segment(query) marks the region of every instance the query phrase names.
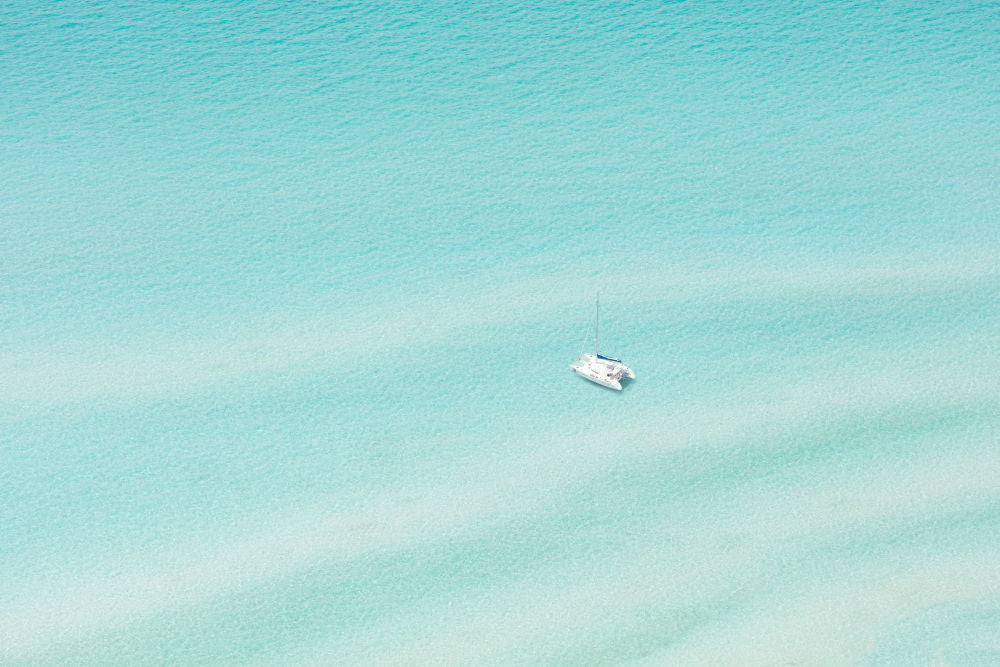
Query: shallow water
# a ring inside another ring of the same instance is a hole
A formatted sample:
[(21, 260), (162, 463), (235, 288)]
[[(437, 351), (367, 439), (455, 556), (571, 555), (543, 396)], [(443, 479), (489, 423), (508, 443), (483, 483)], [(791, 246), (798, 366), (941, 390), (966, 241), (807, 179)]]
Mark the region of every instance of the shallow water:
[[(85, 2), (0, 7), (0, 453), (0, 663), (308, 663), (989, 664), (1000, 660), (1000, 386), (1000, 199), (994, 186), (1000, 169), (1000, 16), (990, 4), (926, 7), (809, 2), (788, 9), (757, 3), (640, 3), (627, 7), (549, 3), (530, 9), (441, 3), (285, 7), (277, 3), (105, 4)], [(591, 323), (594, 293), (602, 291), (602, 350), (621, 356), (638, 375), (620, 394), (586, 383), (568, 370)]]

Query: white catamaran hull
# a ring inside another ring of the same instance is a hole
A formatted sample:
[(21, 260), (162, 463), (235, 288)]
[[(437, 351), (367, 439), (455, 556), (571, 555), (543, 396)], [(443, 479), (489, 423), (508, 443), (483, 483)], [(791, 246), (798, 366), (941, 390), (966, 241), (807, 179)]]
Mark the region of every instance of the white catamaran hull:
[(598, 384), (620, 391), (622, 390), (622, 386), (618, 380), (596, 372), (586, 366), (579, 367), (574, 365), (571, 367), (576, 373), (589, 380)]
[(579, 360), (570, 366), (572, 370), (583, 377), (598, 384), (620, 391), (622, 387), (620, 380), (624, 378), (634, 379), (635, 375), (632, 370), (617, 360), (596, 355), (588, 354), (583, 354)]

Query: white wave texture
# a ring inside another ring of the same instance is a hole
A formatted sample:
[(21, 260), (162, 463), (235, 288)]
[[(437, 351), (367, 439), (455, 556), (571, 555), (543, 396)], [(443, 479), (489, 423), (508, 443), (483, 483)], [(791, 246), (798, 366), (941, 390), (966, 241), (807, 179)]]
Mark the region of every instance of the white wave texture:
[[(567, 540), (567, 552), (525, 564), (513, 575), (482, 586), (375, 604), (376, 620), (362, 632), (342, 634), (284, 657), (296, 660), (328, 655), (352, 661), (405, 662), (487, 662), (577, 655), (581, 657), (666, 651), (664, 661), (769, 661), (778, 657), (824, 661), (862, 658), (889, 622), (929, 605), (972, 596), (996, 602), (995, 573), (987, 565), (997, 546), (948, 544), (949, 521), (980, 515), (984, 531), (996, 527), (1000, 472), (996, 420), (984, 414), (914, 434), (898, 426), (863, 434), (877, 445), (880, 438), (897, 439), (902, 452), (872, 457), (870, 467), (847, 452), (842, 463), (811, 451), (838, 423), (863, 424), (898, 409), (961, 411), (967, 405), (997, 404), (996, 361), (987, 354), (933, 370), (870, 358), (872, 372), (844, 372), (831, 365), (822, 379), (797, 384), (761, 377), (772, 390), (707, 402), (675, 403), (667, 416), (654, 411), (630, 426), (597, 426), (591, 433), (531, 433), (535, 445), (518, 457), (443, 470), (445, 481), (416, 483), (346, 510), (314, 509), (298, 516), (261, 520), (262, 530), (223, 545), (191, 544), (170, 556), (146, 554), (147, 563), (173, 562), (8, 601), (0, 607), (0, 643), (5, 661), (87, 653), (108, 634), (174, 614), (181, 626), (222, 613), (219, 607), (262, 586), (336, 563), (362, 564), (387, 554), (415, 554), (418, 575), (432, 579), (451, 549), (472, 534), (484, 533), (498, 544), (517, 539), (520, 531), (549, 519), (554, 499), (580, 494), (582, 504), (626, 502), (630, 494), (601, 484), (610, 471), (620, 471), (622, 485), (643, 484), (643, 470), (663, 464), (663, 458), (688, 453), (675, 466), (681, 494), (666, 487), (630, 511), (611, 509), (608, 525), (593, 536), (609, 544), (593, 550), (579, 538), (594, 529), (571, 515), (553, 540)], [(738, 469), (750, 447), (754, 457), (817, 457), (813, 471), (752, 469), (744, 475)], [(892, 547), (895, 534), (912, 524), (936, 526), (946, 539), (909, 552)], [(698, 491), (699, 475), (718, 498)], [(703, 610), (719, 605), (732, 609), (717, 616)], [(839, 553), (838, 542), (857, 553), (857, 559)], [(641, 518), (641, 535), (626, 526)], [(865, 622), (845, 628), (855, 616)]]

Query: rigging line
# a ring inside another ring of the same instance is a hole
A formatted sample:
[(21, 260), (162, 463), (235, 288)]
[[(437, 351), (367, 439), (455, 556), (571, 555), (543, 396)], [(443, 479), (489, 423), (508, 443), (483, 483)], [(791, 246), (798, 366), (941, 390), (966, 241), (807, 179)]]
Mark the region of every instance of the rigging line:
[(585, 337), (581, 345), (580, 351), (578, 355), (578, 357), (582, 357), (584, 348), (586, 345), (587, 341), (589, 338), (589, 325), (586, 331), (585, 336)]

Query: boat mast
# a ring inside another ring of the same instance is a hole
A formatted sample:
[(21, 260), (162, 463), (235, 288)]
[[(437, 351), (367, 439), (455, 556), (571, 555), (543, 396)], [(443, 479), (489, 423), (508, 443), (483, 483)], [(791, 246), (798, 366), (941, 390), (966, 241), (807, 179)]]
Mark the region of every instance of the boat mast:
[(595, 314), (595, 355), (599, 355), (599, 290), (597, 296)]

